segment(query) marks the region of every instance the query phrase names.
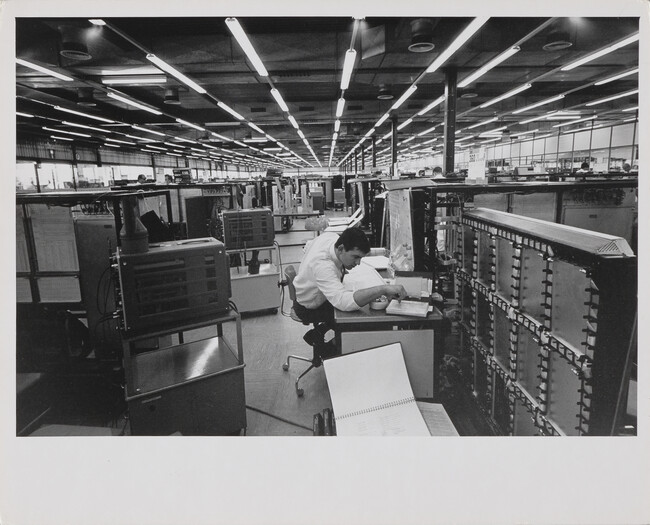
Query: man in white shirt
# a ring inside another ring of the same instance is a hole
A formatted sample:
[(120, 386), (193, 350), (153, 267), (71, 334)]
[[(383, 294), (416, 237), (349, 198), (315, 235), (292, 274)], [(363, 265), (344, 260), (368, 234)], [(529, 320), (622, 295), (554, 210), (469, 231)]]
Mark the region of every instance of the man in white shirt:
[(332, 327), (334, 316), (334, 308), (345, 311), (356, 310), (383, 296), (400, 300), (406, 297), (406, 292), (402, 285), (380, 285), (354, 291), (347, 290), (342, 283), (345, 272), (360, 264), (361, 259), (370, 252), (370, 245), (364, 232), (359, 228), (353, 227), (345, 230), (339, 235), (333, 232), (323, 234), (306, 245), (304, 256), (301, 262), (299, 271), (293, 282), (296, 292), (296, 299), (293, 306), (295, 312), (302, 321), (317, 324), (315, 328), (307, 333), (304, 338), (308, 343), (314, 345), (322, 343), (325, 333)]

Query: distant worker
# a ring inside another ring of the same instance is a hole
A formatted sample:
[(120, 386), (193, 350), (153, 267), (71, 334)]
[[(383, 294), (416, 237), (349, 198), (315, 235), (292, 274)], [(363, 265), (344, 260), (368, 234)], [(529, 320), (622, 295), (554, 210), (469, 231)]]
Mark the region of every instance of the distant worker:
[(437, 166), (433, 168), (433, 179), (439, 179), (444, 178), (443, 172), (441, 167), (439, 166)]
[(165, 182), (166, 184), (170, 184), (174, 182), (173, 179), (172, 175), (166, 174), (165, 177)]
[(317, 326), (305, 334), (304, 338), (307, 343), (321, 350), (334, 351), (331, 347), (324, 347), (324, 335), (333, 326), (334, 316), (334, 308), (344, 311), (357, 310), (382, 296), (387, 298), (400, 300), (406, 298), (406, 291), (402, 285), (380, 285), (353, 291), (348, 290), (343, 284), (343, 277), (345, 273), (360, 264), (362, 258), (370, 253), (370, 245), (365, 233), (359, 228), (353, 227), (345, 230), (339, 235), (332, 232), (320, 235), (306, 245), (299, 271), (294, 281), (296, 299), (293, 304), (294, 313), (304, 322), (313, 323)]
[(137, 183), (142, 184), (146, 183), (146, 177), (144, 174), (140, 174), (137, 179)]
[(585, 162), (584, 161), (581, 165), (580, 169), (576, 172), (581, 173), (588, 173), (590, 172), (589, 163)]
[(623, 164), (622, 168), (625, 173), (629, 173), (631, 170), (631, 165), (627, 162)]

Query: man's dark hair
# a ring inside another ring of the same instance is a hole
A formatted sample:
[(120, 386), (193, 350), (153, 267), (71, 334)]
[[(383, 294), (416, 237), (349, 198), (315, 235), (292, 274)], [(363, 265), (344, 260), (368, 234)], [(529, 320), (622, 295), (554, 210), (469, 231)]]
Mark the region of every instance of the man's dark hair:
[(364, 232), (359, 227), (352, 227), (343, 231), (335, 243), (335, 247), (342, 245), (346, 251), (350, 251), (356, 248), (360, 250), (362, 253), (366, 254), (370, 252), (370, 244)]

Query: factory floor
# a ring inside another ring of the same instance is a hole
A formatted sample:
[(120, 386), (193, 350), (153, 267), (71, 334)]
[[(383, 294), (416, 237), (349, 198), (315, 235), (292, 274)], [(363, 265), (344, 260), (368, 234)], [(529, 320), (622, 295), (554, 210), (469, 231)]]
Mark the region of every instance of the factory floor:
[[(246, 403), (247, 436), (312, 436), (313, 415), (332, 407), (323, 367), (313, 368), (299, 383), (305, 395), (298, 397), (295, 388), (295, 380), (310, 364), (293, 360), (290, 369), (285, 372), (282, 367), (288, 355), (298, 355), (311, 358), (311, 348), (301, 339), (308, 327), (294, 321), (287, 315), (290, 309), (290, 299), (286, 296), (283, 308), (242, 314), (242, 325), (245, 368), (244, 372)], [(109, 374), (78, 362), (72, 368), (48, 376), (47, 397), (34, 412), (36, 416), (33, 422), (22, 429), (22, 435), (42, 436), (55, 435), (130, 435), (131, 431), (119, 370)], [(454, 381), (451, 373), (444, 381), (443, 403), (460, 435), (488, 435), (493, 433), (477, 410), (469, 392)], [(315, 236), (314, 232), (304, 231), (304, 221), (296, 220), (289, 232), (276, 234), (282, 266), (299, 264), (304, 243)], [(186, 332), (185, 341), (213, 335), (214, 328)], [(446, 341), (446, 354), (453, 356), (458, 346), (452, 330)], [(228, 341), (235, 341), (235, 323), (225, 323), (224, 335)], [(327, 216), (348, 216), (347, 211), (328, 211)]]

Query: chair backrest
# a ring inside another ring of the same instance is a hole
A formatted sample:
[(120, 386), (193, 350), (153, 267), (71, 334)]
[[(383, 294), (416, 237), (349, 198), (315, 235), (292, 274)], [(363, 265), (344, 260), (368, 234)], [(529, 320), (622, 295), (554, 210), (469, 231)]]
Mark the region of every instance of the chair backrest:
[(297, 274), (296, 270), (295, 270), (294, 266), (290, 265), (284, 269), (284, 274), (287, 284), (289, 292), (290, 300), (295, 301), (296, 299), (296, 292), (294, 287), (293, 282)]

